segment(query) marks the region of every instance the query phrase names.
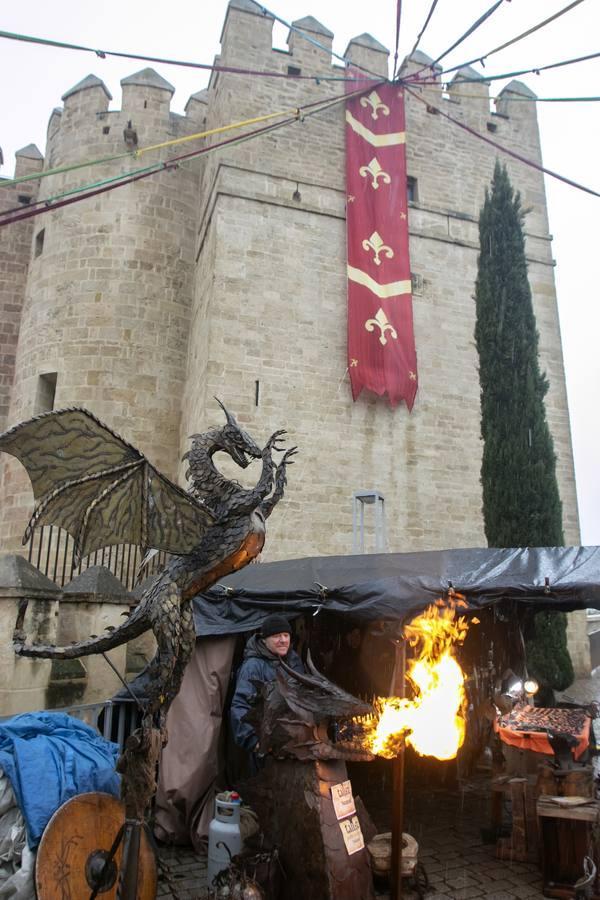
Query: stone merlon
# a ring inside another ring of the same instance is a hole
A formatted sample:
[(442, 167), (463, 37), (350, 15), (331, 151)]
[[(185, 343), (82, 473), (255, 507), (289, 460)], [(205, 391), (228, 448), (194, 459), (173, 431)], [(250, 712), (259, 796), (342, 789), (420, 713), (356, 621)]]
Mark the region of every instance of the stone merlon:
[(32, 143), (16, 151), (15, 156), (35, 160), (43, 160), (44, 158), (42, 154), (35, 144)]
[(293, 26), (301, 31), (309, 32), (313, 34), (321, 35), (329, 38), (333, 38), (334, 34), (316, 19), (312, 16), (306, 16), (292, 22), (292, 26)]
[(347, 56), (349, 50), (352, 45), (357, 45), (365, 48), (369, 50), (389, 55), (389, 50), (368, 33), (364, 33), (351, 39), (348, 44), (344, 56)]
[(104, 91), (109, 101), (112, 100), (112, 96), (106, 87), (103, 81), (93, 74), (90, 74), (83, 79), (63, 94), (61, 99), (64, 101), (75, 94), (88, 89), (99, 87)]
[(462, 66), (455, 74), (452, 80), (453, 83), (460, 83), (466, 81), (470, 83), (477, 82), (484, 84), (490, 84), (481, 73), (478, 72), (470, 66)]
[(124, 78), (120, 81), (121, 87), (133, 85), (155, 88), (162, 90), (168, 91), (171, 95), (175, 93), (175, 88), (152, 68), (148, 67)]
[(442, 66), (433, 62), (433, 58), (429, 56), (421, 50), (416, 50), (415, 52), (405, 57), (402, 63), (400, 71), (402, 72), (408, 69), (415, 70), (428, 69), (432, 71), (435, 78), (442, 72)]
[(512, 80), (509, 84), (504, 87), (498, 96), (502, 98), (504, 94), (509, 93), (517, 94), (534, 99), (537, 99), (537, 95), (526, 85), (522, 82), (518, 80)]

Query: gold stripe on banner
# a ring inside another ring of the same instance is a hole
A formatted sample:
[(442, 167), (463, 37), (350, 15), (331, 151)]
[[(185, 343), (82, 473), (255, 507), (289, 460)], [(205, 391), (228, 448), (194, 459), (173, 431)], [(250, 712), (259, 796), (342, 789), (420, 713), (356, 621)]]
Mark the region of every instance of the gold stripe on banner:
[(346, 121), (357, 134), (374, 146), (381, 147), (404, 144), (406, 137), (405, 132), (393, 132), (381, 134), (376, 134), (372, 132), (360, 122), (347, 110), (346, 113)]
[(410, 294), (412, 286), (410, 280), (398, 281), (382, 284), (376, 282), (373, 278), (363, 271), (348, 265), (347, 272), (349, 280), (353, 281), (366, 287), (373, 293), (380, 298), (388, 298), (400, 295)]

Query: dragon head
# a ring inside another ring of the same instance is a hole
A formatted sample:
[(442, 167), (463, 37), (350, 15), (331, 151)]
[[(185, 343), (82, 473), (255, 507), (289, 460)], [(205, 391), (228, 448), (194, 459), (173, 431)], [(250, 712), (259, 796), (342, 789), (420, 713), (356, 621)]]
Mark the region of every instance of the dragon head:
[(219, 432), (220, 446), (215, 446), (215, 450), (221, 450), (229, 454), (232, 459), (242, 468), (246, 468), (250, 463), (251, 459), (261, 459), (261, 450), (252, 438), (238, 424), (235, 418), (225, 407), (219, 399), (215, 398), (221, 407), (226, 417), (226, 425)]
[(354, 727), (353, 717), (367, 715), (373, 711), (370, 705), (348, 693), (330, 681), (316, 670), (309, 653), (307, 660), (308, 674), (299, 674), (281, 661), (275, 681), (259, 685), (257, 702), (246, 717), (253, 724), (259, 737), (260, 752), (270, 752), (279, 757), (290, 757), (302, 760), (317, 759), (336, 759), (366, 761), (374, 758), (362, 743), (359, 726)]
[(235, 418), (225, 407), (221, 401), (215, 398), (225, 413), (227, 423), (221, 428), (216, 428), (202, 434), (195, 434), (191, 436), (192, 448), (182, 456), (182, 460), (189, 460), (190, 466), (186, 473), (186, 478), (190, 479), (200, 493), (204, 493), (204, 485), (206, 474), (203, 468), (207, 456), (212, 457), (217, 451), (222, 451), (228, 454), (239, 467), (246, 469), (253, 459), (261, 459), (261, 450), (252, 438), (240, 427)]

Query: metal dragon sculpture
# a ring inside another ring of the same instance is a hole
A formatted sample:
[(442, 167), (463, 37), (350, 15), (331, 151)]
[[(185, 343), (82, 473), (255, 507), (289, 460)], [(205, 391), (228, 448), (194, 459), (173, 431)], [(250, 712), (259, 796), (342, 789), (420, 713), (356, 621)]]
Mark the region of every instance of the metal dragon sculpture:
[[(161, 713), (161, 721), (178, 691), (195, 642), (191, 600), (195, 594), (258, 557), (265, 541), (265, 521), (285, 492), (286, 470), (297, 448), (287, 449), (278, 465), (273, 461), (273, 452), (283, 450), (278, 443), (285, 431), (275, 431), (262, 450), (218, 400), (226, 416), (226, 425), (192, 437), (191, 449), (182, 457), (188, 461), (189, 491), (182, 489), (156, 470), (140, 452), (85, 409), (73, 408), (47, 413), (20, 424), (0, 435), (0, 449), (16, 457), (25, 466), (33, 487), (36, 504), (22, 541), (27, 543), (36, 525), (51, 524), (65, 529), (74, 538), (76, 561), (105, 546), (126, 542), (174, 554), (160, 575), (145, 593), (129, 618), (118, 628), (69, 646), (27, 645), (21, 616), (14, 634), (15, 650), (20, 656), (65, 659), (106, 652), (152, 629), (158, 645), (156, 655), (150, 664), (146, 701), (146, 714)], [(213, 463), (213, 454), (223, 450), (242, 470), (254, 459), (262, 460), (262, 473), (255, 487), (248, 489), (222, 475)]]

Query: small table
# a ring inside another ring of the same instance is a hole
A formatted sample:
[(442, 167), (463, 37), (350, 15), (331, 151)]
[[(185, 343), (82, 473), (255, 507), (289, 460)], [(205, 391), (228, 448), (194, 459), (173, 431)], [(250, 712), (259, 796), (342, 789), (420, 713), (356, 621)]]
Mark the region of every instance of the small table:
[(547, 734), (568, 735), (578, 740), (571, 753), (576, 761), (583, 755), (589, 744), (591, 720), (589, 714), (582, 708), (545, 708), (526, 705), (516, 707), (509, 713), (496, 720), (494, 724), (495, 729), (502, 741), (508, 745), (542, 754), (553, 755), (553, 750)]

